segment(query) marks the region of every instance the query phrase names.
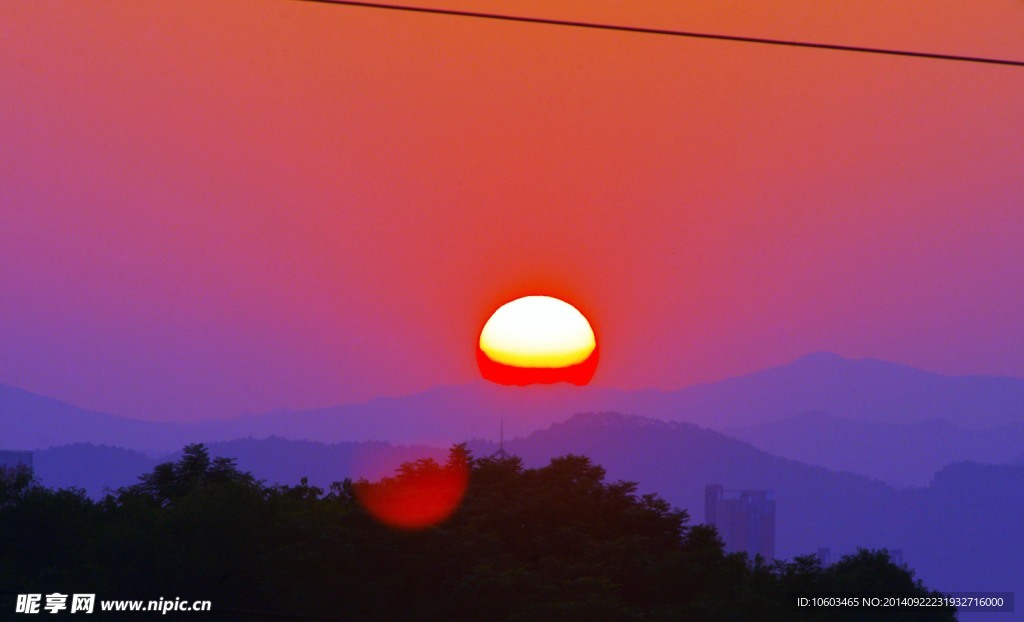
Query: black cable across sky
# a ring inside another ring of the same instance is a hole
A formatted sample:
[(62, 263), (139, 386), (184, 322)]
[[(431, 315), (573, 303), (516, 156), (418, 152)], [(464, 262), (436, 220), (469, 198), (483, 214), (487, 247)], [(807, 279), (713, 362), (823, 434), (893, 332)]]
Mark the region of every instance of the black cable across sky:
[(597, 23), (477, 12), (438, 8), (407, 6), (355, 0), (296, 0), (296, 1), (418, 13), (547, 25), (633, 33), (638, 34), (658, 35), (745, 43), (863, 53), (940, 60), (1024, 67), (1024, 61), (1004, 59), (867, 47), (729, 35)]

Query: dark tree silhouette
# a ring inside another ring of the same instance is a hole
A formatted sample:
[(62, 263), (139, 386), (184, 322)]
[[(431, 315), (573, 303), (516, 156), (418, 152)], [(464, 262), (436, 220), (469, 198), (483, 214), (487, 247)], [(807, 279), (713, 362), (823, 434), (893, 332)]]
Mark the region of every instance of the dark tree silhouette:
[(218, 457), (211, 460), (208, 450), (203, 444), (188, 444), (183, 450), (182, 457), (176, 462), (167, 462), (156, 466), (152, 472), (141, 476), (139, 484), (119, 490), (121, 496), (143, 496), (162, 506), (169, 505), (176, 500), (205, 487), (232, 484), (251, 487), (257, 483), (250, 473), (238, 471), (234, 459)]
[[(324, 490), (302, 481), (296, 486), (266, 486), (225, 458), (211, 458), (203, 445), (188, 445), (179, 460), (159, 465), (135, 485), (120, 489), (95, 503), (76, 490), (50, 490), (33, 483), (27, 473), (0, 482), (0, 582), (12, 593), (96, 593), (99, 599), (152, 599), (167, 595), (211, 600), (220, 620), (308, 619), (422, 621), (613, 620), (617, 621), (724, 620), (806, 621), (844, 619), (953, 621), (952, 610), (929, 608), (846, 611), (797, 609), (796, 593), (873, 593), (930, 594), (906, 567), (895, 566), (884, 551), (861, 551), (824, 569), (810, 556), (772, 564), (740, 554), (726, 554), (714, 528), (688, 524), (688, 515), (654, 495), (638, 495), (635, 483), (606, 481), (604, 469), (584, 456), (567, 455), (536, 469), (526, 468), (518, 458), (476, 459), (462, 446), (454, 446), (445, 465), (428, 460), (409, 462), (380, 483), (341, 481)], [(463, 469), (469, 473), (469, 487), (457, 510), (445, 522), (415, 531), (394, 529), (378, 521), (360, 504), (359, 486), (391, 486), (446, 469)], [(13, 596), (2, 606), (13, 612)]]

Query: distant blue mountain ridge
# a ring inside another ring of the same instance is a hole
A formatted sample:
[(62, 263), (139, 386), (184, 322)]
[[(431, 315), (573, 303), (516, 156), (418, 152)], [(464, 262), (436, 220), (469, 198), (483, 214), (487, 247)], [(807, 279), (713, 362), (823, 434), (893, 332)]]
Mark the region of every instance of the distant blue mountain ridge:
[(434, 388), (420, 393), (317, 409), (276, 412), (188, 424), (149, 422), (83, 410), (59, 401), (0, 385), (0, 449), (34, 449), (78, 443), (106, 444), (158, 455), (173, 452), (189, 442), (272, 437), (330, 442), (370, 440), (441, 447), (471, 438), (495, 438), (502, 421), (508, 435), (523, 436), (561, 421), (578, 412), (617, 411), (672, 421), (688, 421), (735, 436), (771, 453), (838, 470), (864, 474), (897, 486), (924, 486), (942, 466), (960, 459), (1003, 464), (1020, 459), (1024, 441), (1024, 380), (1002, 377), (946, 376), (873, 359), (854, 360), (819, 352), (782, 366), (731, 379), (669, 391), (566, 386), (504, 387), (483, 382)]

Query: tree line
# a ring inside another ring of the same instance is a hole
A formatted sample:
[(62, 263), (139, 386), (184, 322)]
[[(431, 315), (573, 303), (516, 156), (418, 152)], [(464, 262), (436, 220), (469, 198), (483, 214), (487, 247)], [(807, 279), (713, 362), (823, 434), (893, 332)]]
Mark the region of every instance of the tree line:
[[(655, 495), (638, 494), (636, 483), (607, 481), (604, 469), (582, 455), (559, 456), (542, 468), (526, 468), (519, 458), (477, 459), (461, 445), (453, 447), (445, 464), (426, 459), (404, 465), (393, 477), (374, 482), (345, 480), (324, 489), (308, 485), (268, 485), (239, 470), (232, 459), (211, 457), (205, 445), (187, 445), (179, 460), (158, 465), (132, 486), (121, 488), (94, 502), (78, 489), (53, 490), (38, 484), (27, 471), (0, 481), (0, 589), (11, 612), (16, 593), (96, 593), (98, 598), (211, 600), (214, 612), (193, 615), (213, 620), (476, 621), (689, 621), (955, 620), (955, 611), (945, 608), (871, 610), (856, 608), (797, 608), (796, 594), (872, 594), (933, 595), (906, 567), (894, 564), (885, 551), (862, 550), (824, 568), (814, 556), (772, 562), (727, 552), (713, 527), (690, 524), (688, 515)], [(361, 503), (367, 492), (394, 490), (402, 482), (447, 469), (468, 470), (468, 487), (455, 513), (439, 524), (416, 530), (396, 529), (376, 519)]]

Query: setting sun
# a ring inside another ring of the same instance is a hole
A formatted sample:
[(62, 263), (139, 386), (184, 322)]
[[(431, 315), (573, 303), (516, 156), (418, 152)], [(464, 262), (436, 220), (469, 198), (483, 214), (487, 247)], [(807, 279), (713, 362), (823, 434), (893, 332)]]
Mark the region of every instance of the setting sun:
[(477, 357), (482, 375), (487, 379), (502, 384), (524, 385), (539, 383), (569, 382), (580, 385), (587, 384), (596, 370), (598, 348), (594, 332), (588, 320), (573, 306), (556, 298), (545, 296), (527, 296), (507, 303), (496, 310), (483, 327), (479, 338)]

